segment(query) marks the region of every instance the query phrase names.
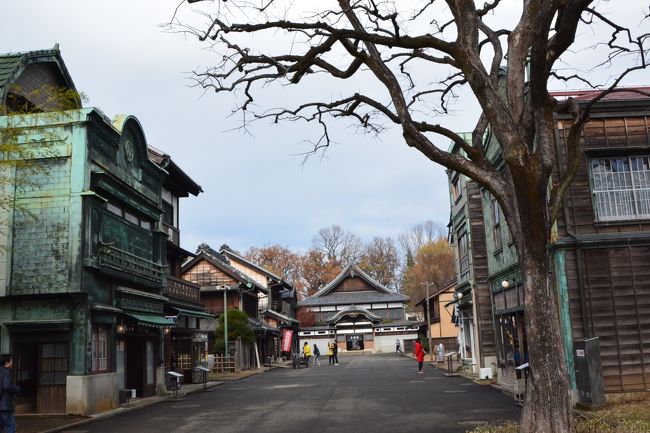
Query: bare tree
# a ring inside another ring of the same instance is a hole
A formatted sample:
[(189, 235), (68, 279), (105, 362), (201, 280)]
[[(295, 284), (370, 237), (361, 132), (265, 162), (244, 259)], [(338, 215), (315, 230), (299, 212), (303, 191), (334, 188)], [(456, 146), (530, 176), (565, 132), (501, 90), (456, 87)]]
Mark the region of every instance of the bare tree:
[(381, 284), (394, 290), (397, 290), (398, 274), (400, 264), (399, 253), (394, 241), (389, 237), (384, 238), (380, 237), (374, 237), (366, 246), (363, 254), (360, 260), (359, 265), (362, 269)]
[[(473, 0), (423, 0), (417, 3), (369, 0), (333, 0), (314, 3), (320, 9), (308, 15), (289, 0), (232, 0), (214, 3), (207, 27), (198, 33), (202, 40), (208, 40), (220, 55), (217, 66), (196, 74), (197, 85), (219, 92), (243, 92), (240, 110), (245, 114), (258, 108), (254, 97), (274, 84), (303, 86), (312, 81), (322, 90), (327, 78), (355, 80), (354, 90), (346, 94), (346, 86), (340, 85), (336, 97), (327, 96), (288, 107), (248, 114), (246, 118), (315, 122), (323, 132), (313, 145), (316, 152), (330, 144), (330, 121), (346, 117), (368, 131), (381, 132), (387, 122), (398, 126), (407, 145), (420, 151), (425, 157), (476, 180), (496, 198), (506, 218), (519, 255), (523, 278), (531, 375), (521, 422), (522, 432), (573, 432), (567, 369), (561, 342), (556, 294), (549, 276), (549, 256), (550, 234), (564, 194), (577, 169), (580, 155), (580, 136), (593, 104), (615, 89), (625, 76), (646, 66), (648, 33), (636, 35), (596, 9), (608, 4), (591, 0), (525, 0), (517, 5), (520, 17), (512, 17), (513, 1), (491, 0), (478, 7)], [(558, 101), (549, 94), (549, 80), (579, 80), (580, 85), (590, 84), (584, 76), (562, 74), (557, 67), (581, 47), (575, 45), (576, 34), (587, 32), (595, 45), (609, 50), (595, 67), (617, 73), (602, 93), (582, 107), (573, 99)], [(467, 87), (483, 111), (468, 141), (438, 121), (448, 110), (450, 99)], [(553, 113), (567, 113), (575, 120), (568, 133), (569, 169), (559, 178), (551, 178), (555, 161)], [(494, 166), (485, 153), (484, 141), (487, 128), (501, 146), (503, 167)], [(439, 139), (445, 147), (450, 140), (458, 145), (463, 154), (446, 153), (434, 142)], [(301, 92), (305, 98), (318, 97), (319, 92)], [(647, 7), (628, 3), (647, 15)]]
[(328, 261), (338, 266), (345, 266), (358, 260), (361, 256), (363, 249), (363, 241), (356, 235), (349, 231), (344, 231), (339, 225), (333, 225), (329, 227), (320, 229), (312, 242), (313, 248), (323, 253)]
[(431, 221), (426, 221), (414, 225), (409, 229), (398, 236), (398, 241), (401, 248), (405, 263), (408, 264), (413, 258), (419, 249), (423, 247), (425, 244), (433, 242), (438, 239), (447, 237), (447, 229), (445, 225)]

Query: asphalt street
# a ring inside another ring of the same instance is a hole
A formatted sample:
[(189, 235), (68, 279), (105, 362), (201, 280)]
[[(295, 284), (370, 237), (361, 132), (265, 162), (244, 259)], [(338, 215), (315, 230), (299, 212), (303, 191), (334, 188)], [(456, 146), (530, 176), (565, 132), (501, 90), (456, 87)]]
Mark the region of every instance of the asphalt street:
[(463, 433), (487, 422), (492, 423), (499, 420), (518, 419), (519, 409), (510, 397), (489, 386), (480, 385), (462, 377), (446, 377), (441, 370), (425, 365), (423, 374), (417, 374), (417, 364), (413, 359), (390, 354), (382, 355), (340, 356), (340, 366), (328, 366), (326, 358), (320, 368), (278, 369), (217, 387), (212, 392), (189, 394), (184, 401), (169, 401), (77, 427), (67, 433), (113, 433), (117, 432), (178, 433), (221, 432), (225, 433), (278, 432), (385, 433), (408, 432)]

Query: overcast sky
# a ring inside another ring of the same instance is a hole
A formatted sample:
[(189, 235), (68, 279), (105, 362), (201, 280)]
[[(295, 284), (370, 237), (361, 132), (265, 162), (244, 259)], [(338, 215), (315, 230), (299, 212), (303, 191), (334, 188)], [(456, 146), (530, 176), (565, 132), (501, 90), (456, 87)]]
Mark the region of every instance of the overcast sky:
[[(375, 236), (396, 236), (418, 222), (430, 220), (446, 224), (449, 218), (448, 187), (444, 170), (405, 145), (398, 130), (391, 130), (378, 137), (363, 135), (349, 128), (336, 131), (336, 144), (322, 157), (312, 157), (303, 165), (302, 153), (310, 148), (304, 141), (315, 137), (314, 128), (303, 125), (273, 125), (258, 123), (247, 133), (240, 132), (241, 116), (228, 116), (236, 100), (230, 95), (203, 94), (199, 89), (190, 87), (190, 71), (217, 63), (216, 57), (195, 39), (165, 32), (159, 25), (169, 21), (179, 0), (84, 1), (6, 0), (0, 2), (0, 53), (52, 48), (58, 42), (62, 55), (77, 88), (90, 98), (86, 105), (99, 108), (111, 118), (118, 114), (134, 114), (143, 126), (148, 143), (168, 153), (206, 191), (201, 195), (184, 199), (181, 204), (181, 244), (192, 252), (201, 241), (217, 247), (224, 243), (242, 251), (252, 246), (278, 244), (301, 250), (307, 249), (318, 229), (335, 223), (367, 240)], [(446, 125), (457, 131), (472, 129), (478, 111), (471, 106), (458, 106)], [(643, 0), (633, 0), (631, 9), (642, 11)]]

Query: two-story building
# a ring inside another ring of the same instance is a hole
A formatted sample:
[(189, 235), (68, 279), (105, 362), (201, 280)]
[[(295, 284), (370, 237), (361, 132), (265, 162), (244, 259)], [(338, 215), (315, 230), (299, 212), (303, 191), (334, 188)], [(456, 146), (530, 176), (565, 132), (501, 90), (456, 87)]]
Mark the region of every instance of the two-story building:
[[(582, 354), (574, 350), (574, 340), (598, 336), (605, 392), (624, 392), (648, 390), (650, 381), (650, 360), (646, 355), (650, 338), (650, 324), (645, 318), (650, 310), (650, 282), (647, 265), (650, 261), (650, 182), (650, 97), (646, 96), (649, 88), (640, 88), (641, 92), (623, 90), (608, 95), (592, 106), (591, 118), (582, 132), (580, 164), (574, 180), (567, 192), (552, 234), (551, 254), (563, 339), (572, 387), (576, 388), (574, 358)], [(527, 346), (521, 273), (515, 248), (497, 202), (487, 191), (480, 189), (476, 202), (482, 209), (482, 222), (485, 228), (485, 256), (487, 260), (489, 290), (493, 320), (497, 381), (506, 386), (512, 386), (518, 375), (514, 368), (527, 361)], [(572, 120), (567, 116), (556, 115), (556, 164), (553, 176), (557, 180), (567, 169), (566, 131)], [(500, 164), (499, 144), (488, 132), (485, 145), (487, 157), (496, 165)], [(598, 95), (597, 91), (555, 93), (556, 98), (573, 97), (584, 105)], [(459, 252), (462, 246), (458, 240), (455, 246)], [(461, 227), (454, 226), (458, 234)]]
[[(233, 266), (229, 258), (223, 254), (211, 248), (206, 244), (202, 244), (198, 247), (197, 254), (193, 258), (182, 266), (181, 273), (183, 279), (200, 287), (201, 302), (205, 305), (205, 311), (216, 318), (223, 314), (226, 306), (228, 310), (235, 309), (245, 312), (248, 316), (250, 324), (254, 331), (258, 342), (258, 349), (268, 333), (277, 332), (258, 319), (260, 295), (268, 296), (269, 290), (260, 283)], [(250, 366), (261, 366), (260, 350), (251, 347), (246, 347), (244, 357), (250, 361)], [(208, 335), (208, 352), (214, 353), (215, 334), (211, 331)], [(229, 352), (234, 348), (228, 347)], [(230, 342), (229, 346), (235, 342)]]
[(268, 358), (278, 359), (282, 356), (281, 343), (282, 333), (289, 332), (292, 342), (292, 350), (285, 353), (285, 356), (297, 351), (299, 322), (296, 318), (297, 306), (297, 292), (289, 282), (260, 266), (243, 257), (227, 245), (223, 245), (219, 252), (229, 259), (231, 265), (268, 290), (268, 294), (261, 293), (259, 308), (259, 316), (266, 325), (278, 331), (267, 333), (267, 338), (260, 342), (260, 352), (263, 360)]

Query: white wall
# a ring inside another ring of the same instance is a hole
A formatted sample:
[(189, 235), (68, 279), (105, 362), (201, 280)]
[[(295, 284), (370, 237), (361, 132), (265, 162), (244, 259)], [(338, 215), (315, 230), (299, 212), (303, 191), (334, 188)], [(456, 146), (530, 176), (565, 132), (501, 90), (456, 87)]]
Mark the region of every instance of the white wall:
[(117, 373), (106, 373), (104, 374), (98, 374), (78, 376), (67, 376), (66, 383), (66, 414), (88, 415), (114, 409), (119, 406), (119, 399), (117, 379)]

